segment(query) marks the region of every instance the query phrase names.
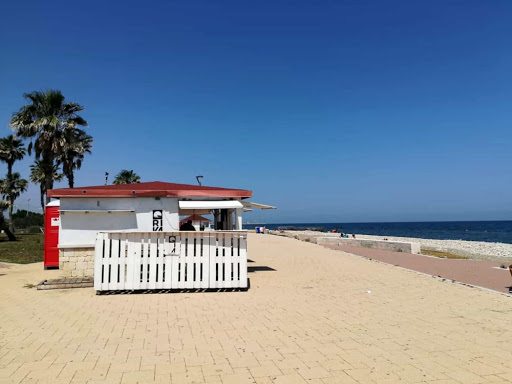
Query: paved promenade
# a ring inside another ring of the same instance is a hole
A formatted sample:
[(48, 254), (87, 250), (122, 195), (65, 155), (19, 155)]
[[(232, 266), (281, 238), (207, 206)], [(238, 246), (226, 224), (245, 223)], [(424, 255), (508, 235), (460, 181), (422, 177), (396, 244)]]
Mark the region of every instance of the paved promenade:
[(512, 298), (442, 281), (427, 276), (297, 240), (269, 235), (250, 234), (249, 246), (251, 289), (247, 292), (108, 295), (96, 296), (91, 288), (66, 290), (38, 291), (30, 287), (43, 279), (58, 276), (58, 271), (43, 271), (41, 264), (0, 268), (0, 383), (231, 383), (420, 383), (489, 383), (512, 382)]
[[(359, 247), (354, 247), (331, 245), (325, 245), (326, 247), (343, 251), (413, 270), (435, 276), (489, 289), (508, 294), (512, 291), (512, 279), (508, 267), (511, 261), (506, 262), (473, 260), (447, 259), (427, 256), (419, 254), (414, 254)], [(499, 265), (506, 265), (507, 269), (501, 269)]]

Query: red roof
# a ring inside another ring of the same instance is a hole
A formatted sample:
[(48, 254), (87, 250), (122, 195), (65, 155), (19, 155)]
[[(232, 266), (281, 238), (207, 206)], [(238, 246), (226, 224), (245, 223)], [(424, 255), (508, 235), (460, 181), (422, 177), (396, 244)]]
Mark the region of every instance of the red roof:
[(183, 223), (184, 223), (190, 220), (193, 221), (207, 222), (211, 222), (211, 220), (207, 218), (203, 217), (199, 215), (192, 215), (180, 220), (180, 224)]
[(111, 185), (80, 187), (56, 189), (48, 190), (47, 196), (56, 198), (61, 197), (215, 197), (238, 198), (247, 198), (252, 196), (252, 191), (247, 190), (223, 188), (171, 183), (157, 181), (153, 182), (146, 182), (133, 184)]

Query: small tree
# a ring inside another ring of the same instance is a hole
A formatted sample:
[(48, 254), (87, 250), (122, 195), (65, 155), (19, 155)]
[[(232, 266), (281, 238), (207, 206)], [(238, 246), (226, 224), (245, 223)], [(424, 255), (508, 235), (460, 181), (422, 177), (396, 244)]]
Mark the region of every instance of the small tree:
[(12, 174), (10, 178), (0, 179), (0, 193), (8, 205), (9, 215), (9, 227), (10, 231), (14, 233), (13, 210), (15, 201), (21, 194), (26, 191), (28, 185), (28, 181), (21, 178), (20, 174), (16, 172)]
[(12, 135), (8, 136), (0, 139), (0, 161), (1, 161), (7, 164), (7, 179), (11, 179), (13, 166), (15, 162), (23, 159), (26, 153), (26, 149), (24, 148), (22, 140), (17, 139)]
[(122, 184), (129, 184), (140, 183), (140, 176), (139, 176), (132, 170), (123, 170), (117, 174), (113, 183), (113, 184), (117, 185)]
[(0, 229), (4, 230), (4, 231), (8, 237), (9, 241), (16, 241), (16, 237), (14, 235), (9, 229), (9, 228), (6, 224), (4, 214), (3, 212), (8, 208), (8, 204), (4, 201), (0, 201)]
[(31, 227), (44, 227), (44, 218), (43, 214), (37, 212), (29, 211), (22, 209), (18, 209), (13, 215), (14, 224), (16, 228), (23, 228), (27, 229)]
[(0, 191), (9, 206), (9, 229), (12, 233), (14, 232), (13, 213), (14, 201), (20, 194), (26, 190), (28, 182), (20, 177), (19, 173), (13, 174), (12, 170), (15, 162), (22, 159), (26, 153), (22, 140), (17, 139), (12, 135), (0, 139), (0, 161), (5, 162), (7, 166), (7, 176), (5, 180), (0, 180)]
[(45, 204), (46, 186), (46, 179), (47, 181), (46, 173), (49, 169), (52, 174), (51, 176), (52, 180), (58, 181), (62, 180), (63, 176), (59, 171), (58, 165), (49, 166), (45, 165), (43, 160), (36, 160), (34, 164), (30, 166), (31, 172), (30, 177), (30, 181), (40, 186), (40, 204), (44, 215)]

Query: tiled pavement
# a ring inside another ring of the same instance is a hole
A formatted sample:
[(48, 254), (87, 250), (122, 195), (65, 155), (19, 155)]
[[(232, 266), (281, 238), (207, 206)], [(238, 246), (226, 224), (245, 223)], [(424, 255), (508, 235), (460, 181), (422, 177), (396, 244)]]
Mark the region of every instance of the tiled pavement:
[(58, 271), (43, 271), (41, 264), (0, 268), (0, 383), (147, 383), (151, 382), (174, 383), (379, 383), (489, 383), (512, 382), (512, 299), (498, 294), (440, 281), (427, 276), (291, 239), (267, 235), (249, 235), (250, 268), (251, 289), (247, 292), (109, 295), (96, 296), (92, 288), (42, 291), (26, 286), (58, 275)]

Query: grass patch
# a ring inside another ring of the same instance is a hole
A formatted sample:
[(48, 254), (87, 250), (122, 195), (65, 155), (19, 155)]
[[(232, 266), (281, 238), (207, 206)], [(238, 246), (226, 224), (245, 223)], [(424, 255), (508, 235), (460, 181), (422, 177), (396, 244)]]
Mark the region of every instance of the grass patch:
[(43, 261), (44, 249), (44, 234), (16, 234), (17, 241), (12, 242), (8, 240), (7, 236), (4, 234), (0, 234), (0, 262), (7, 262), (12, 263), (25, 264)]
[(456, 259), (469, 259), (469, 257), (457, 255), (452, 253), (442, 251), (426, 250), (421, 250), (422, 254), (441, 258)]

